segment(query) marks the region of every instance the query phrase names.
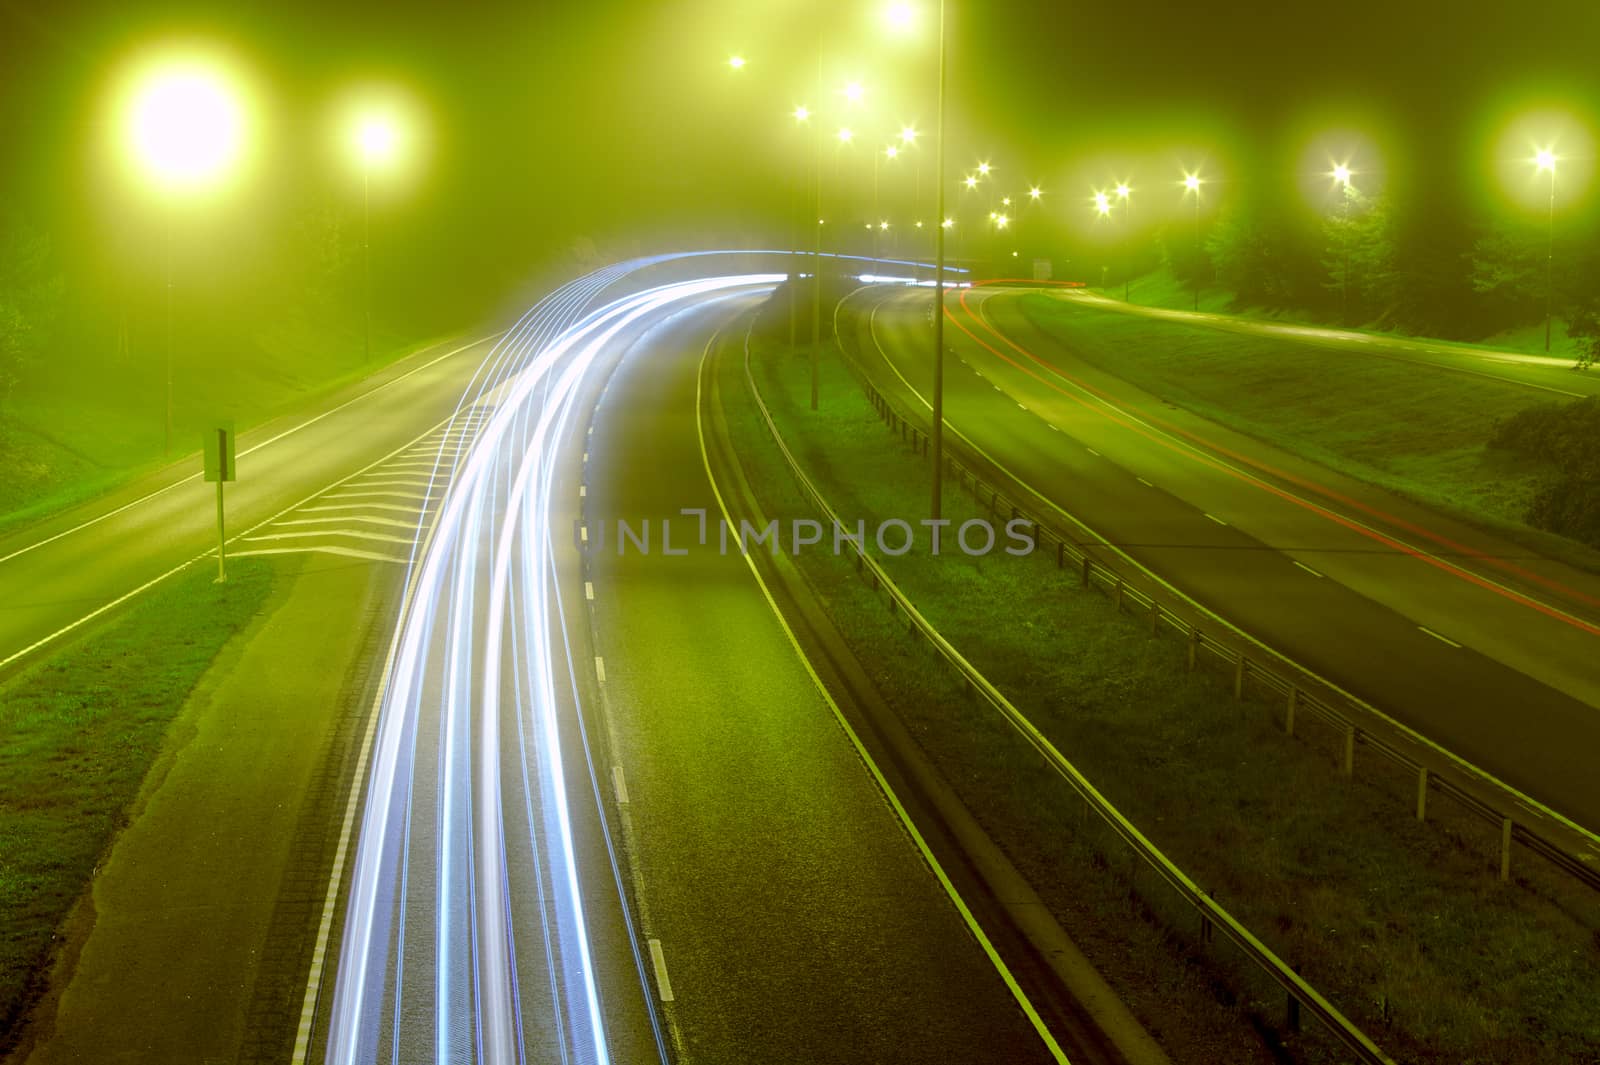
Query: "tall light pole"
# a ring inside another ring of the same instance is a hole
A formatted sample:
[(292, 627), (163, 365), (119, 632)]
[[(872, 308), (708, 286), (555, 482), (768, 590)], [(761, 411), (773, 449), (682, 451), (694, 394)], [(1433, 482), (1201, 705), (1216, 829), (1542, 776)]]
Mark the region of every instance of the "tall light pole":
[[(800, 208), (800, 201), (803, 197), (803, 180), (797, 176), (792, 185), (790, 228), (791, 264), (788, 304), (789, 318), (789, 346), (792, 350), (796, 345), (797, 321), (797, 290), (800, 274), (799, 269), (793, 267), (798, 258), (796, 222)], [(811, 117), (810, 109), (804, 105), (798, 105), (790, 114), (798, 126), (804, 126)]]
[(1553, 232), (1556, 185), (1556, 168), (1557, 159), (1552, 149), (1541, 149), (1536, 152), (1535, 163), (1538, 171), (1548, 171), (1550, 176), (1547, 222), (1547, 262), (1545, 340), (1544, 349), (1547, 354), (1551, 349), (1552, 316), (1553, 308)]
[(1348, 296), (1349, 252), (1351, 237), (1349, 230), (1351, 200), (1355, 193), (1352, 183), (1352, 172), (1348, 164), (1341, 163), (1335, 165), (1330, 175), (1339, 187), (1342, 203), (1342, 219), (1343, 231), (1341, 235), (1342, 258), (1341, 275), (1341, 324), (1349, 325)]
[(172, 203), (181, 198), (193, 198), (219, 182), (237, 164), (243, 152), (246, 118), (241, 98), (222, 70), (201, 57), (172, 57), (148, 68), (133, 86), (125, 116), (126, 135), (134, 164), (167, 202), (164, 229), (165, 316), (164, 455), (172, 452), (174, 414), (172, 229)]
[(1183, 182), (1185, 196), (1192, 194), (1194, 198), (1194, 298), (1193, 309), (1198, 313), (1199, 305), (1201, 266), (1200, 221), (1200, 194), (1202, 181), (1196, 172), (1185, 175)]
[[(936, 210), (933, 312), (933, 389), (931, 409), (930, 453), (932, 464), (930, 512), (932, 520), (940, 520), (942, 508), (944, 340), (944, 306), (946, 234), (952, 223), (945, 215), (945, 136), (947, 64), (946, 7), (944, 0), (939, 0), (937, 11), (938, 72), (937, 77), (937, 114), (935, 132), (935, 164)], [(911, 4), (895, 2), (887, 10), (888, 21), (894, 29), (903, 30), (915, 20)], [(966, 187), (973, 188), (977, 182), (969, 176)], [(989, 168), (986, 162), (979, 169), (987, 177)]]
[[(1097, 219), (1109, 219), (1112, 207), (1109, 195), (1102, 191), (1096, 191), (1093, 198), (1095, 212)], [(1103, 291), (1108, 286), (1108, 267), (1103, 258), (1102, 265), (1101, 287)]]
[(398, 140), (397, 129), (392, 120), (384, 115), (372, 114), (364, 117), (356, 128), (355, 143), (362, 171), (362, 214), (364, 345), (364, 359), (370, 360), (372, 356), (372, 290), (370, 204), (371, 175), (374, 167), (388, 164), (394, 156)]
[(1125, 182), (1119, 182), (1115, 188), (1116, 195), (1124, 204), (1125, 248), (1125, 284), (1124, 299), (1125, 303), (1130, 302), (1131, 271), (1133, 258), (1133, 241), (1131, 187)]

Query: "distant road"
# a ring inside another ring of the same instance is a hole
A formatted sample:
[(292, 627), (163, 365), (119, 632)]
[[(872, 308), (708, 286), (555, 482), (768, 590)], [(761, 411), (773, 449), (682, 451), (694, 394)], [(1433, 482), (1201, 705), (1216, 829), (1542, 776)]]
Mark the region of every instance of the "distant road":
[[(1019, 313), (1015, 291), (978, 289), (952, 297), (946, 418), (996, 465), (1096, 530), (1121, 552), (1257, 638), (1584, 825), (1600, 827), (1600, 793), (1594, 786), (1593, 756), (1600, 739), (1600, 581), (1490, 536), (1173, 407), (1083, 362)], [(912, 407), (925, 410), (930, 381), (927, 293), (877, 290), (856, 296), (848, 319), (872, 377)]]
[(1236, 315), (1153, 307), (1123, 301), (1081, 290), (1050, 290), (1047, 295), (1105, 311), (1240, 334), (1282, 340), (1426, 366), (1523, 385), (1555, 398), (1600, 395), (1600, 370), (1574, 371), (1574, 358), (1491, 349), (1427, 338), (1378, 334), (1351, 330), (1253, 319)]
[[(215, 487), (201, 479), (198, 453), (116, 491), (0, 539), (0, 671), (21, 661), (28, 651), (161, 576), (216, 547)], [(414, 441), (449, 416), (487, 349), (490, 339), (441, 343), (414, 354), (296, 414), (279, 418), (242, 434), (238, 442), (238, 481), (226, 485), (227, 526), (232, 538)], [(390, 553), (397, 545), (362, 537), (361, 532), (382, 533), (380, 525), (346, 522), (340, 541), (351, 549), (378, 548)]]

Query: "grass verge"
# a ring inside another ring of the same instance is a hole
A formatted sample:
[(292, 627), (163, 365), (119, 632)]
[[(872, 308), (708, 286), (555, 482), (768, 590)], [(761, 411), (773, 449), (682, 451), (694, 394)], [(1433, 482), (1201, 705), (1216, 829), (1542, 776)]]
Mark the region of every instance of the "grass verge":
[[(1234, 292), (1215, 285), (1202, 285), (1197, 309), (1193, 287), (1177, 278), (1168, 267), (1163, 267), (1132, 279), (1126, 290), (1131, 302), (1144, 306), (1184, 311), (1197, 310), (1259, 321), (1351, 329), (1335, 319), (1308, 309), (1278, 308), (1240, 305)], [(1444, 339), (1403, 332), (1399, 330), (1357, 325), (1352, 329), (1376, 336), (1399, 337), (1449, 343), (1457, 346), (1545, 355), (1544, 322), (1536, 321), (1472, 341)], [(1551, 355), (1576, 358), (1579, 352), (1578, 340), (1567, 335), (1567, 321), (1557, 318), (1552, 321)], [(1091, 286), (1090, 291), (1115, 299), (1123, 299), (1124, 286), (1114, 284), (1105, 287)]]
[[(1600, 947), (1593, 901), (1527, 864), (1517, 886), (1505, 888), (1493, 878), (1494, 842), (1478, 825), (1436, 804), (1428, 825), (1413, 821), (1404, 802), (1407, 784), (1375, 769), (1342, 780), (1325, 750), (1282, 737), (1264, 706), (1236, 703), (1216, 679), (1184, 673), (1182, 646), (1157, 639), (1057, 573), (1052, 558), (925, 556), (880, 559), (926, 615), (1154, 841), (1399, 1060), (1508, 1063), (1594, 1060), (1600, 1056)], [(1220, 939), (1202, 947), (1177, 910), (1078, 814), (1080, 803), (1003, 724), (963, 697), (838, 558), (806, 553), (798, 562), (888, 699), (962, 797), (1151, 1031), (1179, 1061), (1246, 1061), (1277, 1051), (1308, 1060), (1335, 1060), (1313, 1034), (1288, 1034), (1280, 994), (1245, 970)], [(886, 432), (836, 356), (826, 360), (820, 412), (806, 411), (808, 372), (804, 359), (757, 345), (757, 379), (796, 455), (847, 521), (924, 514), (926, 467)], [(785, 469), (753, 413), (733, 410), (728, 419), (750, 481), (773, 517), (802, 516)], [(981, 512), (951, 495), (946, 514), (958, 522)]]
[(220, 419), (232, 419), (239, 432), (305, 406), (432, 344), (439, 338), (401, 343), (399, 338), (380, 336), (372, 360), (362, 360), (360, 335), (330, 334), (304, 322), (290, 322), (248, 345), (253, 358), (235, 357), (207, 367), (181, 366), (175, 372), (184, 385), (175, 392), (173, 453), (165, 453), (162, 380), (145, 364), (109, 361), (87, 369), (77, 360), (48, 361), (19, 391), (10, 411), (0, 421), (0, 466), (10, 474), (0, 480), (0, 535), (69, 508), (155, 470), (198, 447), (200, 430)]
[(1016, 304), (1024, 318), (1067, 346), (1076, 358), (1211, 420), (1338, 471), (1493, 530), (1564, 561), (1594, 569), (1600, 558), (1576, 543), (1533, 528), (1526, 523), (1530, 502), (1555, 473), (1551, 465), (1487, 446), (1499, 423), (1538, 403), (1524, 387), (1382, 359), (1350, 357), (1286, 340), (1256, 337), (1100, 311), (1044, 296), (1026, 295)]
[(58, 930), (83, 892), (125, 821), (129, 807), (158, 757), (169, 726), (225, 644), (259, 613), (273, 587), (275, 567), (263, 559), (240, 559), (231, 564), (229, 582), (218, 586), (202, 565), (159, 587), (89, 635), (0, 685), (0, 1050), (6, 1047), (25, 1011), (44, 985)]

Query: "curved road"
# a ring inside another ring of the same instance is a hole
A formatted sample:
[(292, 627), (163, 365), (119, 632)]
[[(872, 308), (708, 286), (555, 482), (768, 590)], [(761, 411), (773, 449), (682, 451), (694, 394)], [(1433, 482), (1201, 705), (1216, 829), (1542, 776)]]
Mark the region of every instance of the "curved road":
[[(391, 1057), (484, 1062), (1065, 1061), (1022, 993), (1008, 984), (906, 828), (743, 556), (697, 540), (699, 510), (714, 524), (720, 504), (701, 436), (699, 364), (717, 330), (780, 280), (771, 273), (660, 286), (598, 306), (586, 298), (530, 314), (498, 349), (504, 371), (462, 405), (480, 419), (414, 567), (373, 741), (327, 999), (310, 1040), (340, 1065)], [(616, 537), (617, 520), (650, 527), (650, 551)]]
[[(1088, 524), (1119, 550), (1243, 630), (1585, 826), (1600, 825), (1600, 793), (1593, 785), (1592, 751), (1600, 748), (1600, 638), (1600, 588), (1593, 579), (1546, 560), (1525, 560), (1525, 551), (1180, 410), (1086, 364), (1016, 311), (1007, 290), (977, 290), (953, 297), (949, 305), (952, 358), (947, 365), (946, 420), (1017, 480)], [(923, 409), (931, 381), (926, 294), (903, 291), (857, 295), (849, 328), (875, 381)]]

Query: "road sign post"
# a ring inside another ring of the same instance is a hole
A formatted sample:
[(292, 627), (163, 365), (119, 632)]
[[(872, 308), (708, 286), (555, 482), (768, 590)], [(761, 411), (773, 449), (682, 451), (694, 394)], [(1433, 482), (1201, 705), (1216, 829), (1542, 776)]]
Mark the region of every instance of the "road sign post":
[(206, 430), (202, 437), (202, 447), (205, 481), (216, 483), (216, 504), (218, 539), (218, 575), (216, 579), (219, 583), (226, 581), (225, 552), (224, 482), (236, 480), (235, 447), (235, 433), (233, 427), (229, 425)]

